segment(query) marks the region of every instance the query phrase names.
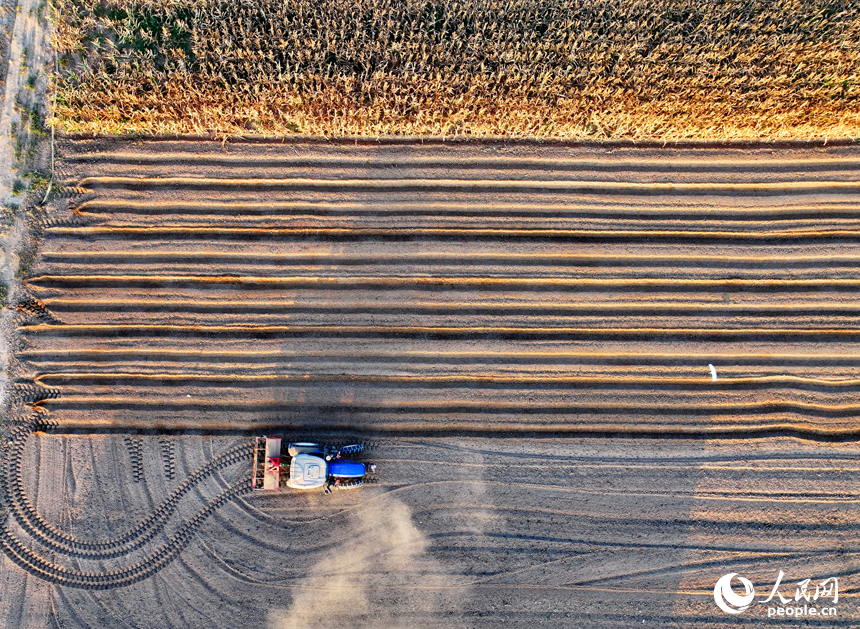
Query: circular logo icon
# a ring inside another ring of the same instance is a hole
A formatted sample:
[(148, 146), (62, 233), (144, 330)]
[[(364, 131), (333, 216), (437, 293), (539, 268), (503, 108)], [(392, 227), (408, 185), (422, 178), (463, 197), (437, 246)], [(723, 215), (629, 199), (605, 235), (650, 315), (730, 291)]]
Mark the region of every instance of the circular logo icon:
[[(726, 613), (734, 614), (738, 614), (746, 610), (752, 602), (755, 595), (753, 585), (748, 579), (739, 576), (735, 573), (730, 573), (725, 575), (718, 580), (714, 589), (714, 596), (717, 606)], [(736, 575), (745, 589), (744, 595), (740, 595), (734, 592), (731, 586), (731, 581)]]

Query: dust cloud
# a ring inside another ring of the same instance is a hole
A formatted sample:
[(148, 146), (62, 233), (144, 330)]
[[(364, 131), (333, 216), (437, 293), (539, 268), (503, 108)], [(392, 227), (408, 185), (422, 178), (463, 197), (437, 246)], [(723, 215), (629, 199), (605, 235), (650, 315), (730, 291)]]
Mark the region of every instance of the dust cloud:
[[(313, 629), (335, 622), (342, 626), (359, 628), (372, 625), (375, 629), (411, 628), (429, 615), (436, 617), (459, 608), (465, 597), (466, 585), (457, 583), (456, 577), (446, 573), (441, 563), (427, 554), (428, 540), (415, 524), (408, 506), (391, 496), (356, 513), (351, 527), (345, 529), (343, 540), (321, 561), (312, 567), (295, 589), (292, 606), (286, 610), (272, 610), (269, 619), (269, 629)], [(391, 610), (398, 609), (396, 616)]]

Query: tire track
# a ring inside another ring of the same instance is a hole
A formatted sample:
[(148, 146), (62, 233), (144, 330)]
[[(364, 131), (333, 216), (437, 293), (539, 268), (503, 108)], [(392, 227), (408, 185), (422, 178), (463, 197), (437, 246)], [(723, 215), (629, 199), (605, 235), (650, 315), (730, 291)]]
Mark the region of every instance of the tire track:
[[(71, 556), (92, 559), (104, 559), (126, 555), (138, 549), (162, 530), (170, 520), (180, 500), (202, 481), (221, 469), (242, 461), (249, 462), (252, 448), (249, 444), (240, 444), (220, 454), (190, 475), (148, 516), (119, 536), (97, 541), (81, 540), (59, 529), (42, 518), (27, 496), (24, 484), (23, 463), (24, 447), (31, 424), (11, 444), (7, 453), (6, 503), (15, 519), (27, 533), (52, 550)], [(126, 440), (134, 444), (134, 457), (141, 458), (140, 441)]]
[(109, 589), (127, 586), (150, 577), (174, 560), (191, 541), (196, 532), (215, 511), (229, 501), (251, 491), (249, 483), (243, 481), (233, 485), (221, 493), (200, 510), (173, 534), (166, 543), (142, 560), (128, 567), (101, 572), (72, 570), (53, 563), (27, 548), (4, 526), (0, 532), (0, 544), (9, 558), (28, 572), (57, 585), (87, 589)]
[(140, 437), (132, 437), (128, 436), (124, 438), (128, 451), (131, 464), (132, 478), (135, 483), (139, 483), (143, 475), (143, 461), (142, 442)]
[(164, 467), (165, 475), (169, 481), (175, 479), (176, 469), (176, 465), (175, 444), (173, 440), (162, 438), (159, 441)]

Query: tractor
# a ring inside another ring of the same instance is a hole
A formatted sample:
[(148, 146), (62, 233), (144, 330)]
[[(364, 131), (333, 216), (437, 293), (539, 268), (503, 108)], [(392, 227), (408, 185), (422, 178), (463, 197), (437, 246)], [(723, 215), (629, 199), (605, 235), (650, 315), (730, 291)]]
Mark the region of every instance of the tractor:
[[(365, 450), (364, 444), (330, 445), (308, 442), (292, 442), (284, 449), (284, 441), (280, 438), (263, 436), (255, 438), (255, 450), (252, 480), (252, 489), (259, 490), (279, 491), (282, 487), (303, 490), (324, 488), (326, 495), (335, 489), (357, 488), (364, 484), (368, 471), (365, 464), (351, 459)], [(370, 471), (375, 472), (376, 465), (370, 465)]]

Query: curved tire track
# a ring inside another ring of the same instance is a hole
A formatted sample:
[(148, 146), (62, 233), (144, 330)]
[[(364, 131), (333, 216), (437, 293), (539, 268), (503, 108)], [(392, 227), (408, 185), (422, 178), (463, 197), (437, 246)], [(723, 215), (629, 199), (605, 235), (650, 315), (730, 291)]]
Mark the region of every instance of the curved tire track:
[(35, 507), (26, 495), (22, 465), (26, 438), (17, 438), (7, 451), (7, 462), (6, 502), (17, 522), (30, 534), (51, 549), (72, 556), (94, 559), (101, 559), (125, 555), (139, 548), (163, 529), (176, 509), (180, 500), (202, 480), (220, 470), (241, 461), (251, 461), (252, 445), (240, 444), (229, 449), (199, 468), (182, 482), (151, 514), (121, 535), (98, 541), (81, 540), (60, 530), (40, 516)]
[(251, 491), (249, 483), (244, 480), (231, 486), (213, 499), (170, 537), (166, 543), (142, 560), (128, 567), (104, 572), (90, 572), (71, 570), (51, 562), (25, 547), (5, 526), (0, 533), (0, 545), (10, 559), (27, 571), (54, 584), (86, 589), (108, 589), (130, 585), (147, 578), (159, 571), (175, 559), (190, 542), (196, 532), (209, 516), (228, 501)]

